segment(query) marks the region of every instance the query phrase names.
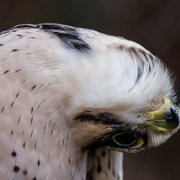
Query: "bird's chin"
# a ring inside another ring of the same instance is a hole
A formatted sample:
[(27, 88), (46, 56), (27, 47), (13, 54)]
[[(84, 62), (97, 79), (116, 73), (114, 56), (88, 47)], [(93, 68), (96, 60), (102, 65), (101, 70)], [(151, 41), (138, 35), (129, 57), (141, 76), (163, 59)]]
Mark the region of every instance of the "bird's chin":
[(148, 139), (149, 143), (148, 141), (148, 146), (147, 148), (149, 149), (157, 147), (163, 144), (168, 140), (170, 140), (168, 139), (172, 137), (171, 136), (175, 134), (179, 129), (179, 128), (176, 129), (170, 132), (166, 133), (160, 133), (152, 131), (149, 131), (148, 134)]

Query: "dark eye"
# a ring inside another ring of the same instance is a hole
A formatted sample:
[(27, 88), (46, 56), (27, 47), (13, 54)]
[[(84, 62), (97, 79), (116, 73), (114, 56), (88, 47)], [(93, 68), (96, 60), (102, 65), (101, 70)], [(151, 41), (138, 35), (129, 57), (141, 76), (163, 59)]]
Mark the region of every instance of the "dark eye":
[(122, 147), (129, 147), (134, 145), (134, 143), (135, 145), (137, 141), (137, 137), (136, 134), (129, 132), (123, 132), (116, 134), (112, 136), (113, 141), (117, 144)]
[(120, 132), (122, 133), (118, 133), (112, 136), (113, 141), (118, 145), (123, 148), (128, 148), (135, 149), (139, 148), (144, 145), (144, 140), (134, 132)]

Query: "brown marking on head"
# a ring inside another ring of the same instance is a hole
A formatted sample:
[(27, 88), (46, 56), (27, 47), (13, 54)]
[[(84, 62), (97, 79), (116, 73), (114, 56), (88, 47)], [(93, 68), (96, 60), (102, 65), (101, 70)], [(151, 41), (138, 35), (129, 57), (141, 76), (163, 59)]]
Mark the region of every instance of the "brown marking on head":
[(78, 122), (73, 128), (72, 135), (77, 143), (83, 148), (84, 148), (92, 142), (101, 137), (105, 134), (112, 131), (112, 128), (107, 125), (103, 124), (98, 124), (94, 122)]

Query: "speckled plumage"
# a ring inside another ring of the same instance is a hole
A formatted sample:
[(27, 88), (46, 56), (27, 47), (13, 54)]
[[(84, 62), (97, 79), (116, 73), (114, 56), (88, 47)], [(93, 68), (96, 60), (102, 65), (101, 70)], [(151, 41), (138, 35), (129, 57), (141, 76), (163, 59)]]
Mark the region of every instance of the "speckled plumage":
[[(114, 152), (103, 147), (98, 147), (92, 146), (96, 140), (111, 132), (113, 128), (119, 124), (119, 119), (123, 119), (122, 122), (132, 130), (141, 128), (138, 126), (145, 120), (137, 114), (143, 109), (153, 106), (154, 101), (161, 101), (161, 97), (166, 96), (174, 98), (173, 85), (168, 72), (158, 59), (145, 49), (136, 43), (117, 37), (102, 34), (95, 31), (56, 24), (40, 24), (38, 25), (22, 25), (0, 33), (0, 140), (1, 144), (0, 155), (0, 179), (17, 180), (23, 179), (44, 180), (86, 180), (122, 180), (122, 153)], [(136, 152), (152, 147), (154, 147), (166, 141), (177, 129), (170, 133), (164, 134), (149, 133), (149, 141), (146, 146)], [(96, 116), (87, 115), (82, 117), (89, 117), (88, 122), (78, 115), (84, 113), (101, 114)], [(112, 118), (104, 118), (104, 112), (113, 114)], [(122, 151), (128, 151), (123, 148)]]

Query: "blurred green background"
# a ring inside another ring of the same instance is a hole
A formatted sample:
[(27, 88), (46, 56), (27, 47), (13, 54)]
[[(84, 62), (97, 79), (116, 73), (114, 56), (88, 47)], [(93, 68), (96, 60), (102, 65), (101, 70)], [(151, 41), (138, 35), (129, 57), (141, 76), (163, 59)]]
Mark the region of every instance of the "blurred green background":
[[(180, 95), (179, 87), (180, 79), (180, 0), (0, 0), (0, 31), (11, 27), (17, 24), (27, 23), (53, 22), (95, 29), (102, 32), (114, 35), (123, 36), (139, 43), (162, 59), (173, 71), (176, 77), (176, 85), (177, 91)], [(125, 180), (179, 180), (180, 176), (179, 172), (180, 166), (180, 133), (178, 133), (164, 145), (151, 151), (138, 154), (126, 154), (124, 164), (125, 175)]]

